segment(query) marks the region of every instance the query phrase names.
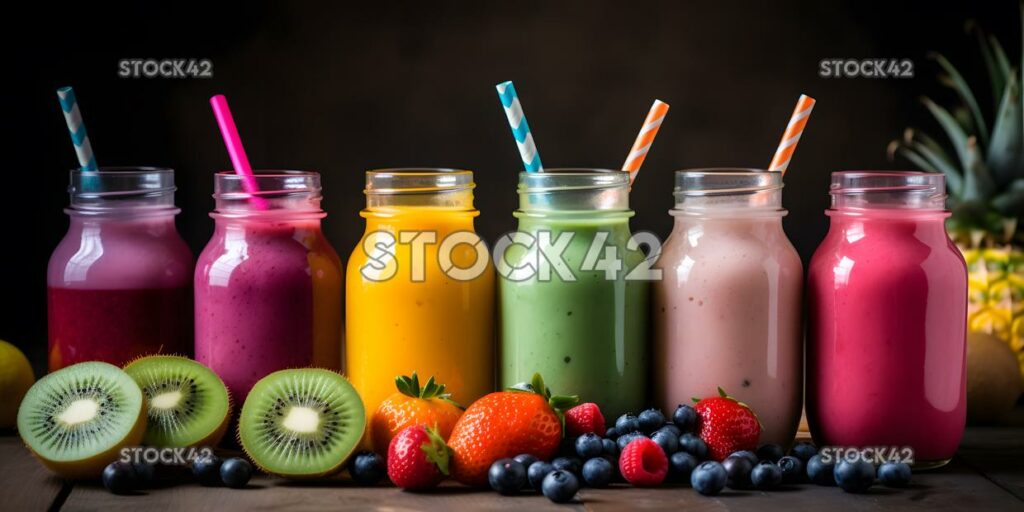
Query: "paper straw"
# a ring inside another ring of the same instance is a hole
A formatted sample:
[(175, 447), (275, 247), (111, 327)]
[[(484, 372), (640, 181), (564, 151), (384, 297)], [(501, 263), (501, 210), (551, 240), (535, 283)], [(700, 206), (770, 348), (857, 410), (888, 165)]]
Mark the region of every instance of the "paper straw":
[(783, 135), (781, 141), (769, 167), (769, 171), (776, 171), (785, 174), (802, 133), (807, 123), (815, 102), (813, 98), (802, 94), (798, 101)]
[(80, 166), (82, 172), (94, 172), (99, 170), (96, 161), (73, 89), (69, 87), (62, 87), (57, 90), (58, 97), (71, 137)]
[(526, 172), (543, 172), (543, 167), (525, 116), (512, 81), (507, 81), (496, 85), (496, 88), (517, 144)]
[(256, 195), (259, 191), (254, 175), (226, 99), (224, 95), (215, 95), (209, 100), (211, 104), (236, 174), (241, 177), (244, 191), (251, 195), (250, 200), (258, 209), (267, 209), (268, 205), (265, 199)]
[(668, 104), (656, 99), (653, 103), (645, 119), (641, 129), (623, 165), (623, 170), (630, 173), (630, 183), (632, 184), (636, 177), (670, 107)]

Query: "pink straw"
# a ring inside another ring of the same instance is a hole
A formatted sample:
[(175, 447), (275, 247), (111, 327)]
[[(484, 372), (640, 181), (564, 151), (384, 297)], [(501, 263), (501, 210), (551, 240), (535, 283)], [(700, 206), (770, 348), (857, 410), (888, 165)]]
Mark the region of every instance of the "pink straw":
[(266, 210), (269, 206), (265, 199), (257, 195), (259, 190), (251, 167), (225, 96), (221, 95), (215, 95), (209, 100), (211, 104), (236, 174), (242, 178), (242, 183), (244, 191), (251, 195), (250, 200), (259, 210)]

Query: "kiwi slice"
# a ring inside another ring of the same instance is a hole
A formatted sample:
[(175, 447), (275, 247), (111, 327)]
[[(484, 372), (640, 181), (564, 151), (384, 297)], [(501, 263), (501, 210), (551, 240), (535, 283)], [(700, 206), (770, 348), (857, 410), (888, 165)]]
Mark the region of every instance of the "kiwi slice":
[(329, 475), (340, 471), (362, 438), (365, 428), (365, 414), (362, 400), (347, 379), (332, 371), (312, 368), (283, 370), (271, 374), (257, 382), (249, 393), (241, 410), (238, 427), (239, 441), (248, 456), (265, 472), (291, 478), (312, 478)]
[(140, 444), (146, 427), (145, 399), (138, 385), (120, 368), (104, 362), (85, 362), (68, 367), (45, 376), (33, 385), (22, 400), (17, 417), (18, 429), (23, 441), (42, 463), (57, 474), (69, 479), (92, 478), (99, 476), (105, 466), (120, 457), (121, 448)]
[(231, 404), (228, 391), (222, 380), (209, 368), (188, 358), (168, 355), (155, 355), (136, 359), (123, 369), (139, 385), (148, 402), (148, 423), (143, 441), (146, 445), (164, 447), (211, 446), (219, 442), (226, 430), (230, 418)]

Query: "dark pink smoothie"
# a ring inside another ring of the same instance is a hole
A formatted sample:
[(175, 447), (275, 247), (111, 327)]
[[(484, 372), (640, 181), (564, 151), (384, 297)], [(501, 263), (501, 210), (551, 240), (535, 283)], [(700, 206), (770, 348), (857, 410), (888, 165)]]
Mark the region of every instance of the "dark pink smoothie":
[(159, 213), (124, 212), (86, 215), (70, 210), (71, 222), (67, 233), (50, 258), (47, 277), (49, 369), (53, 371), (82, 361), (99, 360), (120, 366), (138, 357), (158, 353), (190, 356), (192, 351), (192, 253), (178, 234), (174, 222), (175, 209)]
[(831, 229), (811, 260), (808, 279), (809, 323), (807, 338), (807, 414), (814, 439), (821, 445), (861, 447), (872, 446), (913, 447), (917, 462), (949, 460), (957, 449), (965, 424), (965, 356), (967, 277), (964, 260), (943, 229), (944, 212), (882, 210), (853, 213), (830, 209)]
[(218, 220), (215, 234), (198, 259), (195, 277), (195, 350), (197, 360), (209, 366), (222, 378), (231, 391), (236, 402), (241, 403), (255, 382), (268, 374), (281, 369), (310, 366), (313, 355), (313, 291), (308, 242), (311, 231), (319, 232), (319, 221), (275, 221), (234, 219)]

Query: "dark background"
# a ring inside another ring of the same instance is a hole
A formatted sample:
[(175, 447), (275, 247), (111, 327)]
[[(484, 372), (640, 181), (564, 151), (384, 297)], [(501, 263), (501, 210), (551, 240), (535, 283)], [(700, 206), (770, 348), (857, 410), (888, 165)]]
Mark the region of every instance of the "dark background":
[[(227, 95), (254, 168), (317, 170), (324, 175), (326, 235), (345, 258), (360, 238), (363, 171), (379, 167), (434, 166), (469, 168), (477, 173), (478, 230), (490, 240), (514, 228), (515, 186), (521, 164), (493, 84), (514, 79), (546, 166), (618, 167), (622, 162), (654, 97), (673, 105), (632, 193), (634, 228), (668, 234), (673, 169), (710, 166), (767, 167), (799, 93), (819, 100), (787, 176), (785, 229), (806, 262), (826, 230), (828, 174), (833, 170), (907, 167), (907, 162), (888, 162), (885, 146), (909, 124), (940, 133), (916, 98), (925, 93), (948, 103), (952, 94), (938, 85), (927, 51), (941, 51), (957, 64), (989, 105), (976, 44), (963, 28), (970, 17), (1001, 37), (1012, 62), (1020, 62), (1018, 2), (846, 1), (589, 2), (585, 1), (419, 2), (348, 6), (331, 4), (251, 2), (242, 7), (182, 3), (60, 6), (46, 1), (5, 14), (6, 85), (2, 114), (6, 142), (0, 277), (7, 305), (0, 309), (0, 337), (24, 348), (39, 372), (46, 362), (45, 271), (48, 256), (66, 231), (67, 171), (77, 164), (54, 91), (62, 85), (74, 85), (100, 166), (157, 165), (177, 170), (180, 233), (198, 254), (212, 232), (212, 174), (230, 165), (207, 100), (215, 92)], [(915, 79), (827, 79), (817, 76), (821, 58), (911, 58), (915, 63)], [(127, 79), (116, 76), (121, 58), (207, 58), (213, 61), (213, 79)]]

